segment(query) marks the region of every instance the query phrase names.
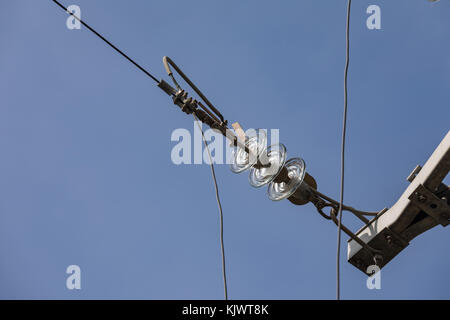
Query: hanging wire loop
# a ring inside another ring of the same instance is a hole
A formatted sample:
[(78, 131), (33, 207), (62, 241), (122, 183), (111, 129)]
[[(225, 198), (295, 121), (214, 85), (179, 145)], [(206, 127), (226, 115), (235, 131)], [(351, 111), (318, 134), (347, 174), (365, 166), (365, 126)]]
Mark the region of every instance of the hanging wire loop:
[(172, 80), (177, 88), (181, 91), (181, 88), (175, 79), (171, 70), (170, 66), (172, 66), (176, 71), (183, 79), (199, 96), (206, 104), (217, 116), (220, 120), (221, 124), (228, 124), (222, 115), (206, 97), (202, 92), (184, 73), (168, 56), (163, 56), (163, 62), (164, 66), (168, 75)]

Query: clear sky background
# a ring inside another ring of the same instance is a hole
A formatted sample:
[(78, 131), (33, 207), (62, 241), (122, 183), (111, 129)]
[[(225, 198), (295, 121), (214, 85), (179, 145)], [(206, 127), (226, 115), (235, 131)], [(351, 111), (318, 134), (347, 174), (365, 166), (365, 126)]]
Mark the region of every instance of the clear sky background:
[[(67, 15), (50, 0), (0, 1), (0, 298), (63, 299), (121, 298), (150, 299), (223, 299), (217, 206), (208, 165), (174, 165), (171, 161), (171, 132), (178, 127), (193, 130), (193, 120), (181, 112), (147, 77), (83, 27), (80, 31), (66, 29)], [(191, 77), (231, 122), (238, 121), (246, 128), (280, 128), (280, 140), (287, 146), (288, 157), (303, 156), (321, 191), (338, 198), (343, 87), (346, 0), (258, 1), (193, 0), (189, 1), (141, 1), (71, 0), (62, 3), (80, 5), (83, 19), (160, 78), (166, 76), (161, 62), (164, 55), (172, 57)], [(392, 205), (408, 186), (406, 178), (416, 165), (424, 163), (450, 128), (450, 0), (433, 4), (424, 0), (370, 1), (361, 0), (353, 2), (351, 28), (351, 50), (345, 203), (364, 210), (378, 210)], [(336, 226), (318, 215), (312, 205), (297, 207), (287, 201), (273, 202), (267, 198), (265, 189), (255, 190), (247, 183), (247, 174), (234, 175), (225, 164), (215, 168), (223, 203), (229, 294), (232, 299), (335, 299)], [(382, 290), (367, 290), (365, 274), (346, 262), (346, 235), (342, 247), (342, 297), (348, 299), (450, 299), (450, 231), (439, 225), (416, 239), (382, 270)], [(372, 3), (382, 7), (382, 29), (374, 32), (366, 28), (366, 9)], [(82, 290), (66, 290), (66, 267), (72, 264), (81, 266)], [(356, 231), (361, 224), (347, 214), (343, 221)]]

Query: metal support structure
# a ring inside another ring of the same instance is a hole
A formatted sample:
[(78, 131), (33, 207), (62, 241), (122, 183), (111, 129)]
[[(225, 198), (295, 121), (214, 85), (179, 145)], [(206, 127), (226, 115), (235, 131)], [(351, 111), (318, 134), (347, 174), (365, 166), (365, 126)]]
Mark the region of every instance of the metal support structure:
[[(408, 177), (409, 186), (394, 206), (390, 210), (386, 208), (378, 212), (368, 212), (357, 210), (349, 206), (343, 205), (341, 209), (352, 213), (364, 223), (364, 227), (355, 234), (345, 225), (341, 225), (342, 230), (350, 237), (348, 244), (348, 261), (362, 271), (366, 272), (368, 267), (374, 264), (381, 268), (385, 265), (407, 246), (414, 237), (439, 224), (446, 227), (450, 222), (450, 192), (448, 186), (441, 183), (450, 169), (450, 131), (424, 166), (417, 166)], [(178, 89), (174, 89), (162, 79), (158, 86), (173, 98), (174, 104), (178, 105), (182, 111), (189, 114), (194, 113), (202, 122), (221, 133), (231, 141), (233, 145), (238, 146), (249, 152), (242, 142), (227, 126), (227, 122), (220, 113), (194, 84), (189, 79), (173, 61), (165, 56), (164, 63), (167, 72)], [(338, 224), (337, 214), (339, 205), (337, 201), (319, 192), (314, 178), (306, 172), (304, 180), (295, 192), (287, 200), (296, 205), (304, 205), (311, 202), (323, 217)], [(179, 86), (172, 73), (169, 64), (174, 67), (177, 72), (203, 100), (210, 109), (191, 97)], [(286, 168), (283, 168), (274, 181), (279, 182), (289, 182), (289, 178)], [(331, 208), (328, 215), (323, 210), (327, 207)], [(256, 167), (263, 166), (258, 159)], [(365, 216), (374, 216), (371, 221)]]
[[(449, 187), (440, 183), (450, 170), (450, 134), (449, 132), (437, 149), (423, 167), (417, 166), (406, 179), (412, 183), (394, 206), (390, 210), (386, 208), (378, 212), (368, 212), (357, 210), (349, 206), (343, 205), (341, 209), (352, 213), (364, 223), (364, 227), (355, 234), (347, 226), (341, 225), (342, 230), (350, 237), (348, 244), (348, 261), (365, 273), (368, 266), (376, 264), (380, 269), (406, 247), (413, 238), (438, 224), (445, 226), (450, 223), (450, 194)], [(173, 88), (162, 79), (158, 86), (173, 98), (174, 104), (178, 105), (184, 113), (194, 113), (198, 119), (213, 129), (218, 131), (231, 141), (234, 146), (238, 146), (249, 152), (243, 143), (243, 138), (239, 139), (227, 126), (227, 122), (220, 113), (195, 85), (189, 79), (173, 61), (164, 56), (163, 62), (167, 72), (177, 89)], [(323, 217), (338, 224), (337, 214), (339, 205), (337, 201), (323, 194), (317, 190), (317, 184), (314, 178), (306, 172), (303, 182), (294, 193), (287, 200), (296, 205), (304, 205), (311, 202)], [(182, 89), (173, 76), (170, 66), (174, 68), (207, 105), (209, 109), (196, 100), (192, 98)], [(274, 181), (279, 182), (290, 182), (287, 170), (283, 167)], [(254, 167), (261, 167), (265, 165), (258, 160)], [(331, 208), (328, 215), (323, 210), (327, 207)], [(374, 216), (371, 221), (365, 216)]]
[[(356, 236), (366, 244), (380, 251), (383, 258), (379, 268), (384, 266), (408, 245), (410, 241), (422, 233), (438, 225), (447, 226), (450, 222), (450, 192), (449, 187), (441, 183), (450, 170), (450, 130), (423, 167), (417, 166), (407, 180), (411, 182), (406, 190), (391, 208), (373, 218), (370, 223), (357, 232)], [(348, 261), (362, 271), (366, 273), (368, 266), (373, 264), (372, 259), (363, 248), (359, 242), (354, 239), (348, 239)]]

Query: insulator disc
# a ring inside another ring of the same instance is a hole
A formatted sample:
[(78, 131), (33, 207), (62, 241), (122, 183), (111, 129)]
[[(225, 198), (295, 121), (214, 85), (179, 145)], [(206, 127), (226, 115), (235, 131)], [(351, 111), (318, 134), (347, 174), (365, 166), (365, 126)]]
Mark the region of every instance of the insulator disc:
[(254, 131), (252, 135), (247, 137), (245, 145), (250, 151), (250, 155), (243, 148), (237, 147), (233, 150), (232, 164), (230, 166), (231, 171), (235, 173), (239, 173), (244, 171), (250, 168), (255, 164), (262, 153), (265, 152), (266, 148), (267, 137), (265, 131), (261, 129), (257, 129), (259, 130)]
[(288, 172), (289, 182), (271, 182), (268, 187), (268, 198), (274, 201), (278, 201), (286, 198), (292, 195), (295, 191), (302, 183), (305, 175), (306, 170), (306, 166), (304, 160), (300, 158), (293, 158), (286, 161), (285, 167)]
[(249, 183), (254, 187), (260, 187), (271, 182), (280, 172), (285, 163), (286, 159), (286, 147), (282, 144), (276, 144), (268, 147), (266, 153), (260, 157), (265, 160), (263, 161), (263, 165), (268, 165), (267, 167), (265, 166), (258, 168), (253, 167), (250, 171), (249, 178)]

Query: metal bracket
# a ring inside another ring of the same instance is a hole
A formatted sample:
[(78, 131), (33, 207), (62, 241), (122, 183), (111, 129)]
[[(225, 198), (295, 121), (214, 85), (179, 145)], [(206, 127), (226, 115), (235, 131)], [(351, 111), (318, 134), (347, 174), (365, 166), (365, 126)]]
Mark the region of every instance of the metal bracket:
[[(442, 183), (450, 170), (450, 130), (423, 166), (415, 168), (407, 180), (411, 182), (397, 201), (384, 214), (379, 214), (355, 234), (355, 235), (371, 247), (382, 251), (383, 257), (382, 265), (385, 265), (406, 247), (414, 238), (439, 224), (446, 226), (450, 223), (450, 187)], [(365, 272), (367, 265), (372, 264), (373, 260), (356, 240), (350, 239), (348, 243), (348, 261)]]
[(447, 226), (450, 222), (450, 207), (447, 203), (447, 201), (439, 198), (436, 195), (420, 183), (415, 190), (409, 197), (412, 202), (423, 211), (443, 226)]
[(421, 165), (417, 165), (415, 168), (407, 178), (407, 181), (412, 182), (415, 178), (422, 168)]
[[(383, 255), (377, 254), (373, 257), (369, 254), (367, 250), (359, 250), (355, 255), (351, 257), (348, 261), (363, 272), (367, 274), (367, 268), (371, 265), (375, 264), (379, 267), (382, 268), (388, 263), (399, 253), (410, 244), (402, 237), (390, 229), (391, 228), (386, 227), (371, 241), (370, 245), (376, 248), (382, 252)], [(376, 261), (374, 263), (374, 257)]]

